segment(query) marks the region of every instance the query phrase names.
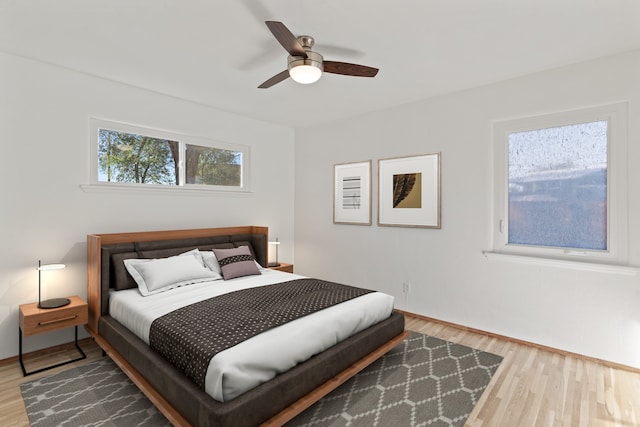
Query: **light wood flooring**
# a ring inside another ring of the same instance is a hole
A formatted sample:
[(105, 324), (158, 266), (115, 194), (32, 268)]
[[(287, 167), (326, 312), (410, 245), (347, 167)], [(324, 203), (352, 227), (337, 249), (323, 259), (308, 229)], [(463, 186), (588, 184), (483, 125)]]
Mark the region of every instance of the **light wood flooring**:
[[(504, 360), (466, 423), (467, 426), (525, 427), (530, 426), (618, 426), (623, 427), (640, 426), (640, 373), (609, 367), (591, 360), (546, 350), (428, 320), (407, 316), (407, 329), (412, 330), (504, 356)], [(88, 356), (86, 360), (23, 378), (17, 359), (0, 362), (0, 426), (29, 426), (19, 387), (21, 383), (67, 369), (71, 366), (90, 362), (102, 356), (100, 349), (91, 340), (83, 340), (80, 345)], [(59, 347), (28, 356), (26, 363), (28, 370), (77, 357), (72, 345)]]

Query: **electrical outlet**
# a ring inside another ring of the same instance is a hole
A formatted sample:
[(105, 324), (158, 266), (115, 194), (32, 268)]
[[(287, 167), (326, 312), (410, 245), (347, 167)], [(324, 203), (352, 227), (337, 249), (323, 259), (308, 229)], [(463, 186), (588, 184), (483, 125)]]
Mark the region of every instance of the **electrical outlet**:
[(410, 293), (410, 284), (408, 282), (404, 282), (403, 285), (403, 293)]

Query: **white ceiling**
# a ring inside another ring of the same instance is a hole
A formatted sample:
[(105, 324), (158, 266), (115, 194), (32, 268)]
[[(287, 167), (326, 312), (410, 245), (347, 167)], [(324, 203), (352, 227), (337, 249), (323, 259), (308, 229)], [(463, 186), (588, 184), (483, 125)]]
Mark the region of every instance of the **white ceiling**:
[[(0, 50), (211, 106), (226, 111), (291, 127), (301, 127), (338, 119), (603, 56), (640, 48), (640, 0), (207, 0), (0, 0)], [(315, 50), (329, 60), (352, 62), (381, 69), (374, 79), (326, 74), (314, 85), (300, 85), (289, 79), (269, 89), (256, 89), (259, 84), (286, 68), (286, 53), (264, 24), (265, 20), (282, 21), (295, 35), (308, 34), (316, 38)]]

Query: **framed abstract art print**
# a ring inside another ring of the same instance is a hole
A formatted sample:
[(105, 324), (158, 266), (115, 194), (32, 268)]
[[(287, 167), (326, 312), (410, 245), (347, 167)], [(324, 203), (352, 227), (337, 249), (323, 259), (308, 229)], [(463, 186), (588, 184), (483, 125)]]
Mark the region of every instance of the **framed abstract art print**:
[(334, 223), (339, 224), (371, 225), (371, 161), (365, 161), (363, 162), (338, 164), (334, 166)]
[(385, 226), (434, 228), (441, 228), (441, 218), (440, 165), (440, 153), (434, 153), (407, 157), (380, 159), (378, 166), (379, 183), (378, 190), (378, 225)]

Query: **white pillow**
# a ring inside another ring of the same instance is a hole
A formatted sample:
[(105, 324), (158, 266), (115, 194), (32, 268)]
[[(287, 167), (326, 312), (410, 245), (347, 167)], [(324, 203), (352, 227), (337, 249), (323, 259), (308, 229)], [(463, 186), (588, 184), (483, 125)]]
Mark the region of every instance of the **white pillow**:
[(209, 268), (212, 271), (216, 272), (221, 275), (222, 273), (221, 269), (213, 251), (202, 251), (200, 253), (202, 257), (205, 266)]
[(222, 278), (220, 274), (213, 271), (203, 266), (200, 254), (192, 251), (181, 255), (166, 258), (154, 259), (130, 259), (124, 260), (125, 267), (134, 279), (138, 285), (138, 289), (143, 296), (147, 296), (185, 285), (207, 281), (218, 280)]

